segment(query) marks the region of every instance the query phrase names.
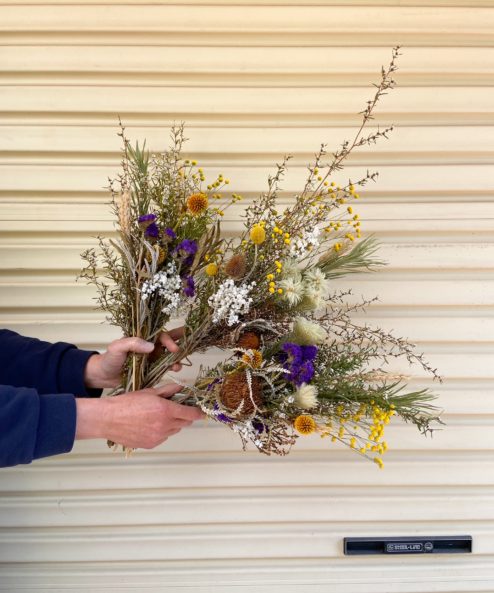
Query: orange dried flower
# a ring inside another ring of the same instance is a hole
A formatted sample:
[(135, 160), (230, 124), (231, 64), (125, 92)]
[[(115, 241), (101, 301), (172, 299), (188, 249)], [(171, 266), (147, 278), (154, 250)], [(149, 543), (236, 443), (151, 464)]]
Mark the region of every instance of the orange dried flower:
[(196, 216), (204, 212), (208, 207), (208, 198), (205, 194), (201, 193), (197, 193), (190, 196), (187, 200), (187, 207), (189, 211), (192, 215)]

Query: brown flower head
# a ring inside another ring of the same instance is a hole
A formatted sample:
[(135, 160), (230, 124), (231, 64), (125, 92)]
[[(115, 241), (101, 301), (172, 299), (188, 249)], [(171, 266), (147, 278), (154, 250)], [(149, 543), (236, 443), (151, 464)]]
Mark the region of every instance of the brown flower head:
[(248, 350), (251, 349), (256, 350), (260, 347), (261, 341), (259, 335), (251, 331), (249, 331), (242, 334), (239, 339), (237, 343), (238, 347)]
[(205, 194), (201, 193), (197, 193), (191, 195), (187, 200), (187, 206), (188, 210), (192, 215), (196, 216), (203, 213), (208, 207), (208, 198)]
[(246, 271), (246, 261), (245, 256), (241, 254), (238, 254), (233, 256), (227, 263), (225, 267), (225, 272), (231, 277), (235, 279), (239, 279), (243, 277)]
[(222, 404), (229, 410), (235, 411), (243, 402), (243, 405), (239, 413), (238, 418), (248, 417), (254, 411), (255, 407), (259, 407), (262, 403), (261, 386), (259, 378), (255, 376), (251, 377), (251, 385), (252, 395), (251, 397), (246, 373), (240, 369), (226, 376), (222, 384), (219, 395)]

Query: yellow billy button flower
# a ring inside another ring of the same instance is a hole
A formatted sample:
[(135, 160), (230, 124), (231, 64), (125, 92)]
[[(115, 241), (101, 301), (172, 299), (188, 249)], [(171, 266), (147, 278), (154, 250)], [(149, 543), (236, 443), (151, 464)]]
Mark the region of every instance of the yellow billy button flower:
[(294, 427), (297, 432), (302, 435), (310, 435), (316, 431), (316, 422), (311, 416), (307, 415), (299, 415), (294, 421)]
[(205, 269), (207, 275), (212, 277), (217, 275), (218, 271), (218, 267), (216, 263), (211, 263), (207, 265)]
[(264, 227), (259, 224), (255, 224), (252, 228), (250, 232), (250, 238), (253, 243), (257, 245), (261, 245), (266, 239), (266, 233)]
[(208, 207), (208, 199), (206, 195), (202, 193), (198, 193), (190, 196), (187, 200), (187, 207), (190, 213), (195, 216), (200, 214), (204, 212)]

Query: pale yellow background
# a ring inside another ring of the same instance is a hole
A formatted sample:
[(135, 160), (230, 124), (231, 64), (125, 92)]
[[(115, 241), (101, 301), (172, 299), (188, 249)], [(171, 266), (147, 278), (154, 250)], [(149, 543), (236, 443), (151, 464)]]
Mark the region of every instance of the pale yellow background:
[[(73, 341), (84, 348), (101, 348), (116, 335), (92, 308), (92, 289), (74, 281), (80, 266), (79, 252), (94, 244), (94, 235), (113, 231), (104, 186), (118, 168), (117, 114), (121, 115), (133, 140), (146, 138), (153, 151), (166, 146), (172, 121), (187, 121), (187, 155), (198, 160), (211, 178), (221, 172), (232, 180), (231, 190), (251, 198), (265, 188), (267, 176), (285, 152), (295, 155), (285, 186), (287, 195), (301, 187), (305, 167), (322, 141), (335, 148), (350, 135), (394, 44), (404, 44), (397, 89), (380, 103), (376, 122), (398, 126), (390, 141), (354, 154), (340, 180), (360, 176), (367, 167), (379, 169), (380, 177), (357, 206), (365, 233), (376, 233), (389, 266), (378, 274), (349, 278), (338, 285), (381, 301), (370, 309), (367, 319), (414, 340), (447, 379), (437, 390), (447, 426), (431, 440), (420, 437), (412, 427), (397, 424), (389, 429), (385, 471), (318, 438), (303, 440), (287, 459), (266, 458), (254, 452), (242, 453), (235, 437), (220, 426), (196, 425), (153, 452), (139, 452), (128, 462), (99, 442), (77, 445), (72, 454), (0, 472), (0, 591), (121, 592), (126, 591), (290, 593), (301, 591), (345, 593), (494, 591), (494, 316), (494, 172), (494, 1), (336, 2), (240, 1), (108, 2), (66, 2), (0, 2), (0, 324), (28, 335)], [(472, 534), (475, 552), (470, 556), (440, 556), (347, 558), (342, 555), (343, 536)], [(227, 227), (239, 227), (238, 208), (227, 215)], [(426, 387), (431, 383), (417, 369), (412, 384)]]

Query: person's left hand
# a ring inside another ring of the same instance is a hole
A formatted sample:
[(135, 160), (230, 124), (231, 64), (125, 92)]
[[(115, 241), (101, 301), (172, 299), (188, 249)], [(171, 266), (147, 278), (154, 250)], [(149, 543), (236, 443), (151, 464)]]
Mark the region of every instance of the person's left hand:
[[(158, 353), (164, 348), (171, 352), (177, 352), (179, 349), (176, 340), (183, 336), (183, 327), (179, 327), (168, 332), (162, 332), (156, 344), (151, 343), (137, 337), (123, 338), (114, 341), (109, 344), (106, 352), (102, 354), (95, 354), (88, 359), (84, 374), (84, 379), (86, 387), (91, 388), (110, 388), (117, 387), (121, 380), (121, 375), (123, 367), (129, 353), (145, 354)], [(182, 367), (180, 363), (176, 363), (170, 369), (174, 371), (179, 371)]]

